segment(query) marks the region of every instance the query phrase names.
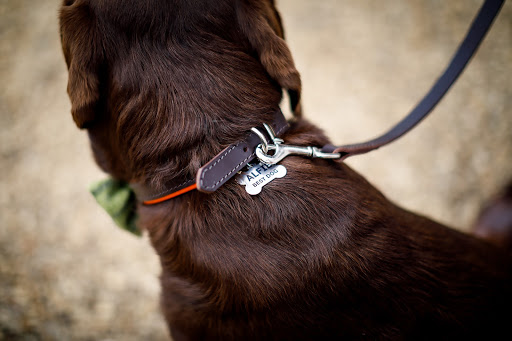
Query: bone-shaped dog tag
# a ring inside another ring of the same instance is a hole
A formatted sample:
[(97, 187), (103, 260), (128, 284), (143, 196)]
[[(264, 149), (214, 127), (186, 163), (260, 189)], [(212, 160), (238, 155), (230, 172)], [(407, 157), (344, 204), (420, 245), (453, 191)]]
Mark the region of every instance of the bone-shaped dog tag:
[(284, 166), (280, 165), (275, 165), (257, 164), (249, 167), (249, 169), (236, 176), (236, 181), (241, 185), (245, 185), (246, 192), (251, 195), (255, 195), (259, 194), (264, 186), (272, 181), (276, 178), (282, 178), (287, 174), (287, 170)]

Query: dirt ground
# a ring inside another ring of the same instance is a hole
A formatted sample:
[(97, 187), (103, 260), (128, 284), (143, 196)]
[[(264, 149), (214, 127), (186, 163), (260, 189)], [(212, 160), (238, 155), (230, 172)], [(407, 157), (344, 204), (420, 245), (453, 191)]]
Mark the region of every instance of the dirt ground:
[[(169, 338), (158, 308), (158, 261), (146, 238), (136, 238), (118, 229), (95, 203), (87, 188), (90, 183), (103, 177), (93, 162), (85, 132), (78, 130), (72, 122), (66, 90), (67, 74), (59, 43), (57, 12), (59, 0), (0, 0), (0, 340), (164, 340)], [(407, 113), (428, 89), (450, 58), (481, 2), (474, 0), (443, 1), (439, 0), (345, 1), (278, 0), (290, 46), (303, 80), (305, 116), (324, 128), (335, 143), (351, 143), (375, 136)], [(482, 204), (512, 177), (512, 4), (508, 1), (479, 51), (455, 86), (427, 120), (406, 137), (390, 146), (348, 162), (398, 204), (462, 230), (467, 230)]]

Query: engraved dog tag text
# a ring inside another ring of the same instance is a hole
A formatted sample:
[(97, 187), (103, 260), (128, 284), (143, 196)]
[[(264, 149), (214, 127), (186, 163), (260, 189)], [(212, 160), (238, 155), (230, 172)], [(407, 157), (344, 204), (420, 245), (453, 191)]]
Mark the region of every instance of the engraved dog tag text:
[(255, 195), (259, 194), (264, 186), (269, 183), (276, 178), (282, 178), (287, 174), (287, 170), (284, 166), (280, 165), (273, 165), (259, 164), (254, 166), (250, 166), (249, 169), (236, 176), (236, 180), (240, 185), (244, 185), (247, 192), (251, 195)]

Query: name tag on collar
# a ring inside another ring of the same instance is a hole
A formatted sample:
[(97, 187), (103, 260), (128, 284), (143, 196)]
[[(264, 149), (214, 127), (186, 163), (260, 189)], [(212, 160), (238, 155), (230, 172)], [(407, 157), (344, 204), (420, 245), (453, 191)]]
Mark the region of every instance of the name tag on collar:
[(236, 176), (236, 181), (241, 185), (245, 185), (246, 192), (251, 195), (255, 195), (259, 194), (264, 186), (269, 183), (275, 179), (284, 177), (287, 173), (287, 169), (282, 165), (268, 165), (259, 163), (261, 164), (253, 165), (249, 166), (248, 170), (242, 172)]

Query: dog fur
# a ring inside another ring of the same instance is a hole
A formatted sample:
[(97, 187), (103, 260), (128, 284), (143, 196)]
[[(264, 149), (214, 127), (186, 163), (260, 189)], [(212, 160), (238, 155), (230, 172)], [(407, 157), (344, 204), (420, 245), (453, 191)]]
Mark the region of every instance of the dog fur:
[[(396, 340), (491, 338), (509, 333), (512, 274), (510, 255), (500, 248), (397, 207), (343, 162), (288, 157), (283, 162), (289, 175), (267, 185), (259, 196), (248, 196), (243, 187), (231, 180), (211, 195), (195, 191), (154, 206), (138, 205), (139, 226), (146, 230), (161, 261), (162, 311), (175, 340), (254, 340), (363, 339)], [(62, 45), (69, 72), (68, 90), (75, 124), (87, 130), (97, 165), (117, 179), (163, 190), (181, 179), (194, 178), (198, 168), (228, 145), (242, 139), (251, 128), (270, 121), (281, 100), (283, 88), (288, 90), (295, 105), (300, 98), (300, 78), (284, 39), (279, 15), (272, 0), (64, 0), (60, 14)], [(321, 146), (329, 142), (320, 130), (300, 117), (300, 104), (293, 107), (296, 118), (284, 138), (288, 144)]]

